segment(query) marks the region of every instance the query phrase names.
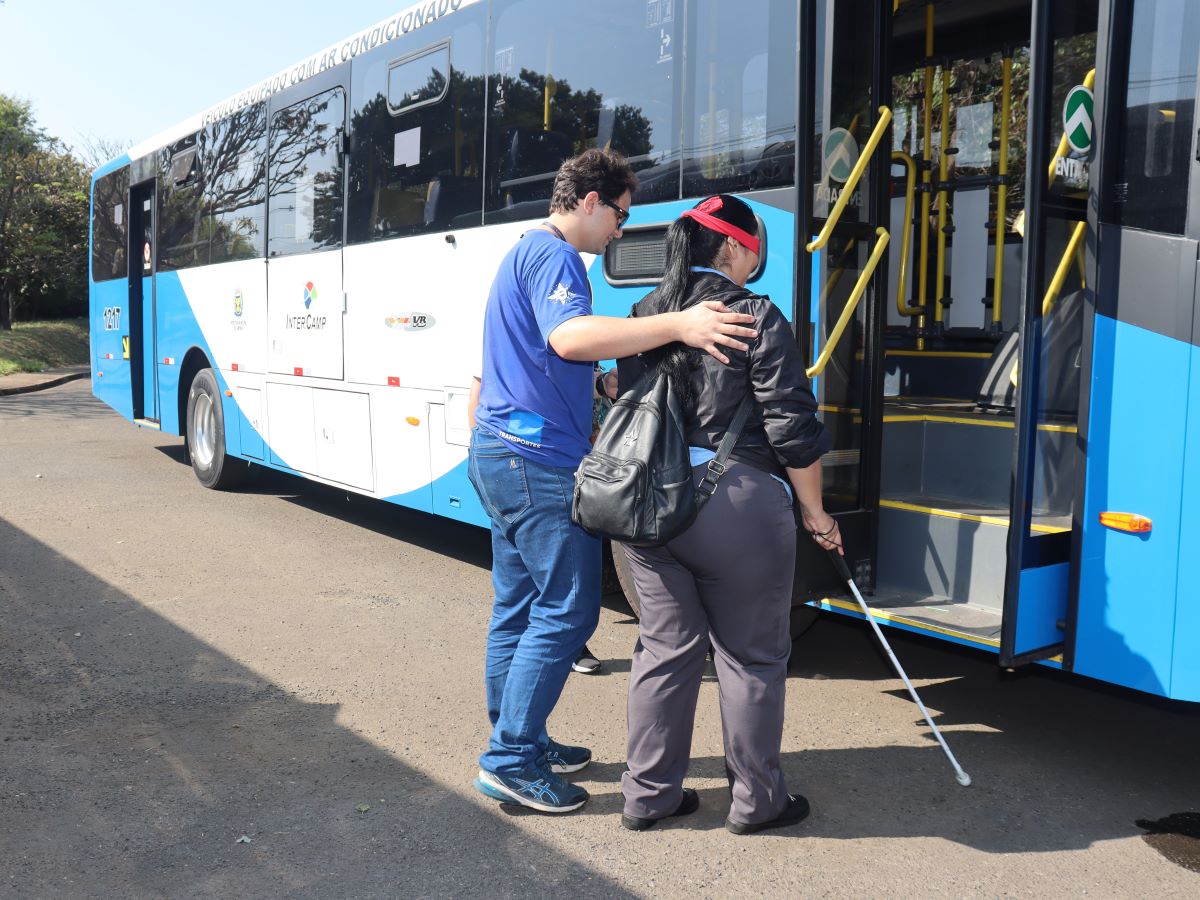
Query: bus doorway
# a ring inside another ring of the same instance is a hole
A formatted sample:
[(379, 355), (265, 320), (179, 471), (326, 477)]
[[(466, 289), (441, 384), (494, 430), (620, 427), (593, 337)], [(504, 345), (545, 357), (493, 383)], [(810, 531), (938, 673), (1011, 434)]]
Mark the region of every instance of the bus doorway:
[[(858, 494), (867, 541), (847, 535), (847, 556), (878, 615), (896, 626), (1000, 653), (1006, 666), (1061, 653), (1068, 622), (1072, 519), (1082, 467), (1077, 448), (1082, 325), (1091, 308), (1085, 264), (1091, 85), (1095, 75), (1097, 0), (1057, 4), (1052, 15), (1039, 0), (994, 0), (972, 3), (911, 1), (883, 4), (875, 29), (881, 48), (860, 62), (880, 76), (877, 96), (892, 122), (877, 154), (887, 154), (892, 168), (881, 173), (878, 212), (861, 222), (889, 233), (887, 255), (863, 313), (861, 339), (841, 344), (832, 359), (861, 366), (863, 395), (833, 396), (827, 368), (819, 395), (827, 425), (854, 416), (863, 439), (862, 486)], [(829, 262), (814, 263), (810, 285), (818, 323), (837, 287), (837, 244)], [(836, 450), (826, 478), (826, 504), (833, 511), (844, 492)], [(831, 595), (817, 605), (854, 615), (854, 605)], [(1035, 14), (1050, 20), (1036, 44)], [(813, 133), (829, 143), (830, 128), (819, 123)]]
[(155, 181), (131, 186), (129, 208), (130, 212), (128, 261), (129, 325), (126, 341), (130, 367), (133, 419), (156, 423), (159, 418), (155, 334), (154, 251)]

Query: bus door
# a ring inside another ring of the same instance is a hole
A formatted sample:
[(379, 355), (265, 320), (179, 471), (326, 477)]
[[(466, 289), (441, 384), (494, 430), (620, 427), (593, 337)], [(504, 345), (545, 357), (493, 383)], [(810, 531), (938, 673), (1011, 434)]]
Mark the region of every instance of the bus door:
[(130, 187), (130, 213), (128, 261), (129, 309), (128, 333), (123, 338), (130, 365), (133, 419), (138, 420), (159, 421), (155, 332), (154, 262), (155, 258), (155, 180)]
[(269, 127), (268, 276), (268, 360), (271, 373), (342, 380), (343, 374), (343, 322), (344, 302), (342, 261), (344, 189), (346, 148), (345, 131), (346, 102), (345, 73), (334, 70), (271, 98)]
[[(889, 174), (890, 126), (889, 93), (885, 54), (890, 34), (891, 5), (872, 0), (829, 0), (801, 4), (798, 175), (797, 220), (807, 225), (796, 229), (796, 322), (823, 422), (833, 438), (833, 449), (822, 458), (825, 508), (838, 519), (845, 542), (846, 560), (861, 586), (873, 585), (878, 505), (882, 375), (880, 292), (886, 289), (887, 209), (886, 180)], [(845, 589), (823, 552), (801, 534), (797, 564), (797, 597), (814, 600)]]
[(1096, 303), (1095, 265), (1096, 223), (1088, 201), (1096, 138), (1094, 118), (1098, 0), (1034, 0), (1030, 54), (1029, 138), (1026, 175), (1024, 291), (1017, 361), (1005, 376), (1016, 388), (1016, 436), (999, 661), (1005, 667), (1055, 657), (1066, 649), (1073, 625), (1071, 585), (1077, 583), (1085, 441), (1080, 439), (1080, 412), (1087, 404), (1086, 360), (1090, 358), (1091, 323)]

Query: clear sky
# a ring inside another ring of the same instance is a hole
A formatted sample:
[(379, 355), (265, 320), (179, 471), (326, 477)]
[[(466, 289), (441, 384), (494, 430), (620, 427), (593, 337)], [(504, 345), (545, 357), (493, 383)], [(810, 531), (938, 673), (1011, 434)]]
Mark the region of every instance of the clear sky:
[(139, 0), (0, 0), (0, 92), (31, 101), (39, 126), (76, 149), (87, 138), (102, 138), (127, 148), (309, 56), (414, 4), (415, 0), (203, 0), (196, 2)]

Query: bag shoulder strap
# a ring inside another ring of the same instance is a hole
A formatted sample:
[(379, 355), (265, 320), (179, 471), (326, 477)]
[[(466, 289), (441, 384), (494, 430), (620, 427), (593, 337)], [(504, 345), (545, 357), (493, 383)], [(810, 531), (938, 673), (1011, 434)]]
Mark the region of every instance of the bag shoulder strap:
[(704, 475), (696, 490), (696, 502), (698, 508), (702, 507), (715, 492), (718, 481), (725, 471), (725, 464), (739, 437), (748, 417), (753, 401), (752, 395), (747, 393), (742, 400), (727, 431), (720, 442), (714, 458), (709, 461)]

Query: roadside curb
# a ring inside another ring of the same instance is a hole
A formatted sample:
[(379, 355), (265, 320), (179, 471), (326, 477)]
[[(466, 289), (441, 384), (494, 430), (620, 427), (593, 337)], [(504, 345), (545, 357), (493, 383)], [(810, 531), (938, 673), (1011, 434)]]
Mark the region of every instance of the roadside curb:
[[(8, 387), (4, 386), (3, 379), (0, 379), (0, 397), (9, 396), (33, 392), (54, 387), (90, 376), (90, 370), (86, 369), (82, 371), (74, 371), (62, 373), (46, 373), (47, 377), (27, 383)], [(19, 376), (6, 376), (15, 378)]]

